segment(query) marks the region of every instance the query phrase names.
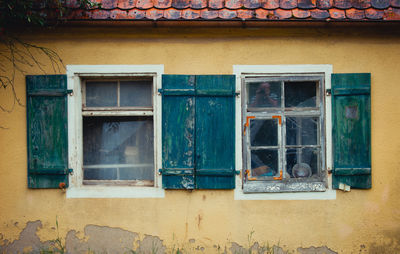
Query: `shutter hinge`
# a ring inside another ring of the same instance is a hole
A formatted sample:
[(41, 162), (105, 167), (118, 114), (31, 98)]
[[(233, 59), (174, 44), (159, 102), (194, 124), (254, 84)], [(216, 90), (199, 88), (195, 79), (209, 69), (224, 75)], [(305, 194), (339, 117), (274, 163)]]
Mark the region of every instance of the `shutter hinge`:
[(68, 168), (68, 174), (73, 175), (73, 169), (72, 168)]
[(236, 95), (234, 96), (239, 96), (240, 94), (240, 92), (238, 91), (234, 93)]
[(326, 89), (326, 96), (331, 96), (331, 91), (332, 93), (331, 89)]
[(158, 93), (161, 94), (165, 91), (162, 89), (158, 89)]
[(240, 175), (240, 170), (235, 170), (235, 174), (238, 175)]
[(66, 94), (71, 95), (73, 95), (73, 89), (67, 89), (66, 92)]
[(159, 175), (161, 175), (163, 171), (163, 169), (159, 169), (158, 172)]

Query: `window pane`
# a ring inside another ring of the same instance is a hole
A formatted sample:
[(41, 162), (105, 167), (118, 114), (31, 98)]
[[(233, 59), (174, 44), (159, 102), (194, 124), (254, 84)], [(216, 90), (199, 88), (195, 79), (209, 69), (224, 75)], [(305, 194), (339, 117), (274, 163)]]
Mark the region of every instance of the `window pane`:
[(117, 105), (117, 82), (86, 82), (86, 106), (89, 107), (116, 107)]
[(152, 107), (152, 81), (120, 81), (120, 106), (124, 107)]
[(84, 168), (84, 179), (87, 180), (116, 180), (117, 178), (117, 168)]
[[(153, 119), (150, 117), (85, 117), (83, 120), (83, 153), (84, 167), (89, 173), (85, 173), (84, 179), (109, 179), (103, 175), (112, 174), (103, 169), (105, 168), (116, 170), (116, 177), (112, 179), (123, 180), (135, 180), (140, 179), (153, 180)], [(93, 173), (95, 167), (102, 168), (98, 173)], [(92, 178), (85, 178), (87, 176)]]
[(295, 177), (295, 178), (315, 176), (318, 175), (318, 165), (320, 150), (319, 148), (300, 148), (296, 149), (287, 149), (286, 153), (287, 167), (287, 173), (289, 173), (291, 177)]
[(281, 103), (281, 82), (258, 82), (254, 83), (247, 83), (247, 104), (248, 108), (255, 107), (280, 107)]
[(286, 145), (318, 145), (318, 117), (286, 117)]
[(274, 119), (269, 119), (267, 120), (251, 120), (250, 123), (250, 138), (251, 146), (277, 146), (278, 144), (278, 121)]
[(310, 81), (308, 82), (285, 82), (284, 91), (285, 89), (285, 107), (317, 107), (316, 103), (317, 83)]
[(278, 167), (278, 150), (276, 149), (264, 149), (260, 150), (252, 150), (251, 153), (251, 165), (252, 177), (256, 177), (258, 178), (275, 176), (279, 172)]

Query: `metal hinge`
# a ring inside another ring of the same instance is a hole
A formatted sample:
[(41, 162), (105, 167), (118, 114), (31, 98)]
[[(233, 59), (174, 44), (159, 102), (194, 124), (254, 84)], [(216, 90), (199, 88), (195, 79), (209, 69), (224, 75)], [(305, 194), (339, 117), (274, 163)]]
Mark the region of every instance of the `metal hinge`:
[(332, 93), (331, 89), (326, 89), (326, 96), (331, 96), (331, 91)]

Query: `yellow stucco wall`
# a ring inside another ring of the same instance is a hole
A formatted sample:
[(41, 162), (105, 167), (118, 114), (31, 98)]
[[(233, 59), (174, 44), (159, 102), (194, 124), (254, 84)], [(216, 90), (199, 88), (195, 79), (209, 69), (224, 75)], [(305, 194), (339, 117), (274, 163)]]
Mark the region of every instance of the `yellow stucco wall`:
[[(325, 246), (339, 253), (400, 253), (400, 97), (400, 34), (394, 35), (398, 27), (382, 31), (378, 28), (284, 28), (207, 28), (174, 29), (147, 27), (136, 28), (130, 27), (120, 28), (104, 27), (100, 28), (61, 28), (49, 33), (38, 33), (26, 36), (27, 40), (53, 49), (60, 55), (65, 64), (164, 64), (166, 74), (232, 74), (232, 65), (297, 64), (331, 64), (335, 73), (348, 72), (371, 72), (372, 79), (372, 190), (353, 190), (347, 193), (338, 191), (336, 200), (260, 201), (234, 201), (233, 191), (167, 191), (164, 199), (67, 199), (61, 190), (31, 190), (27, 188), (26, 112), (23, 106), (15, 106), (11, 113), (0, 112), (0, 126), (8, 129), (0, 129), (0, 247), (7, 239), (11, 242), (19, 237), (27, 222), (40, 220), (43, 226), (37, 233), (42, 241), (56, 238), (55, 222), (58, 217), (60, 236), (65, 237), (70, 230), (79, 231), (78, 236), (82, 238), (84, 229), (88, 224), (119, 228), (144, 235), (158, 236), (166, 246), (193, 244), (188, 249), (198, 245), (206, 247), (205, 254), (218, 249), (212, 245), (231, 246), (230, 241), (247, 247), (249, 235), (255, 241), (283, 246), (284, 250), (295, 250), (300, 247)], [(17, 97), (25, 103), (25, 83), (22, 75), (17, 74), (15, 82)], [(11, 92), (8, 87), (0, 92), (0, 106), (10, 108), (12, 104)], [(44, 57), (39, 56), (46, 65), (45, 72), (52, 73), (49, 63)], [(39, 69), (27, 69), (27, 74), (42, 74)], [(195, 244), (188, 239), (195, 239)]]

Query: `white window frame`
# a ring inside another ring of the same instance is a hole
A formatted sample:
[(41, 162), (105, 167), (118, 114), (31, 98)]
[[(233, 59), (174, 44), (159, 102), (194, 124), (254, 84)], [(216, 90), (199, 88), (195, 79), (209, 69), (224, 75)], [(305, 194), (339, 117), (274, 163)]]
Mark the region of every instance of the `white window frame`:
[[(157, 92), (161, 87), (161, 77), (164, 72), (164, 65), (67, 65), (67, 88), (73, 90), (72, 96), (68, 96), (68, 114), (69, 168), (73, 168), (73, 173), (69, 178), (69, 187), (66, 193), (66, 198), (163, 198), (165, 194), (161, 181), (161, 175), (158, 174), (157, 170), (161, 165), (161, 100), (161, 96), (157, 96)], [(102, 77), (106, 78), (127, 77), (134, 77), (137, 76), (146, 76), (153, 77), (153, 103), (154, 143), (154, 151), (155, 155), (154, 162), (154, 186), (125, 186), (103, 185), (83, 185), (83, 160), (82, 117), (82, 92), (83, 78), (97, 78)]]
[[(242, 133), (243, 129), (242, 116), (242, 103), (241, 92), (243, 79), (247, 76), (267, 75), (268, 76), (297, 75), (318, 74), (324, 76), (325, 86), (325, 91), (331, 88), (331, 83), (332, 65), (233, 65), (233, 74), (236, 75), (236, 90), (240, 95), (236, 97), (236, 112), (235, 127), (236, 131), (235, 135), (236, 139), (235, 144), (236, 149), (235, 154), (235, 162), (237, 166), (237, 170), (240, 170), (241, 174), (236, 176), (236, 188), (234, 191), (234, 200), (313, 200), (311, 199), (323, 200), (336, 199), (336, 191), (332, 189), (332, 180), (330, 175), (328, 175), (328, 189), (323, 192), (306, 192), (284, 193), (244, 193), (242, 187), (243, 162), (242, 143)], [(331, 116), (331, 97), (324, 93), (325, 99), (325, 140), (326, 149), (325, 159), (328, 171), (332, 167), (332, 135), (331, 131), (332, 127)]]

